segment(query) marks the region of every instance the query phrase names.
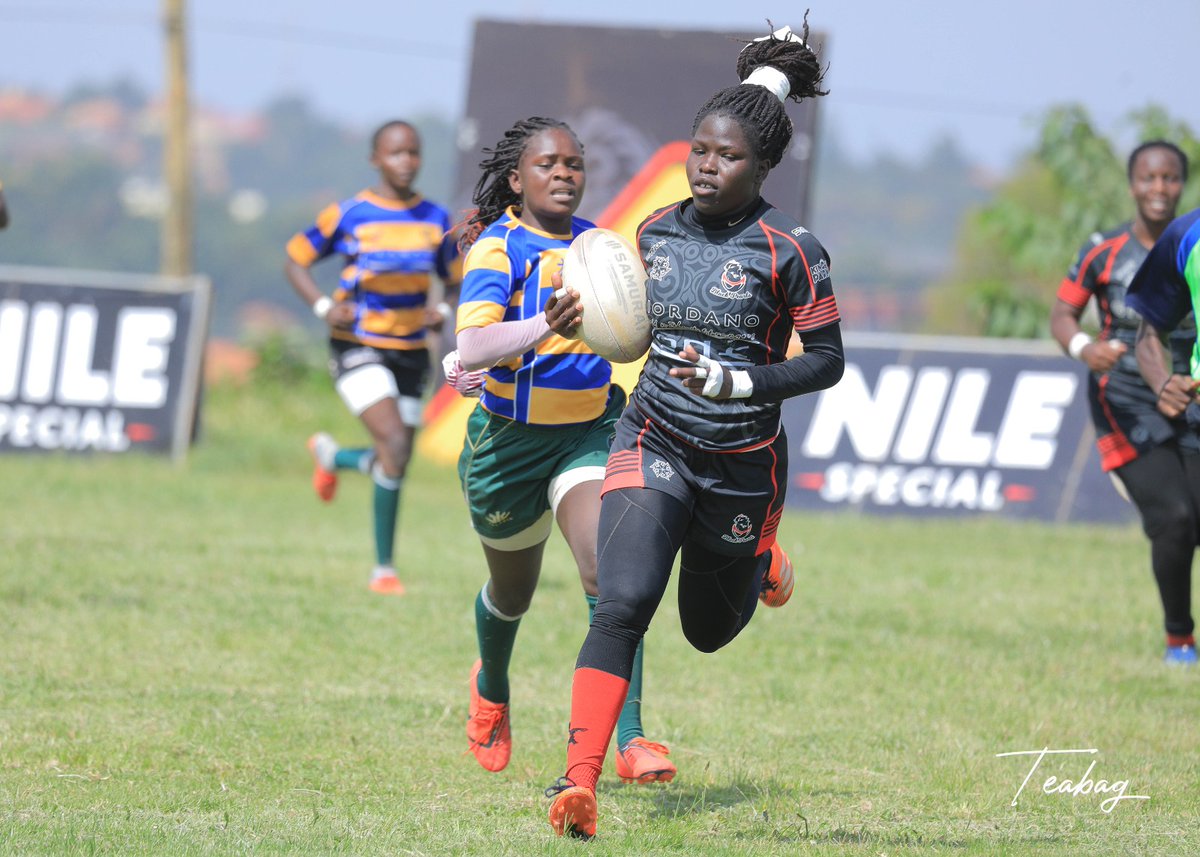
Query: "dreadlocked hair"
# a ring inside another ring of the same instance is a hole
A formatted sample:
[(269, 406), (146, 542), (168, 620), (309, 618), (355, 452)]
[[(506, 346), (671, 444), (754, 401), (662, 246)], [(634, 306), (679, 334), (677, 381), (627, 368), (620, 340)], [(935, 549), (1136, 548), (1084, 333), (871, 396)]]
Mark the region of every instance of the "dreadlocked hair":
[[(716, 92), (697, 113), (692, 130), (693, 134), (707, 115), (716, 114), (730, 117), (741, 125), (757, 156), (765, 159), (772, 168), (779, 164), (792, 139), (793, 126), (779, 98), (764, 86), (739, 84)], [(757, 68), (769, 66), (787, 76), (790, 87), (789, 98), (795, 101), (826, 95), (828, 91), (819, 88), (825, 73), (816, 54), (808, 45), (809, 29), (806, 9), (803, 25), (803, 43), (776, 37), (773, 32), (765, 39), (749, 41), (738, 57), (736, 68), (739, 80), (743, 81)]]
[[(509, 174), (518, 168), (521, 156), (531, 138), (540, 132), (550, 129), (561, 129), (578, 139), (568, 124), (556, 119), (536, 116), (517, 121), (494, 147), (482, 149), (488, 157), (478, 165), (482, 172), (473, 194), (473, 201), (476, 207), (467, 220), (460, 247), (465, 251), (486, 227), (497, 220), (509, 206), (520, 206), (521, 199), (512, 189), (509, 183)], [(581, 153), (584, 147), (579, 143)]]

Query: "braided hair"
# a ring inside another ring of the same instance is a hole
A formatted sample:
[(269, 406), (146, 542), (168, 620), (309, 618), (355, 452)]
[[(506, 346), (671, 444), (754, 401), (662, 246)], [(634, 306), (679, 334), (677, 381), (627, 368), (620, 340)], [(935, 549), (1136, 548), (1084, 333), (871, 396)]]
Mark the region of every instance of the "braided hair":
[(564, 122), (551, 118), (536, 116), (517, 121), (494, 147), (482, 149), (489, 157), (478, 164), (482, 173), (473, 192), (473, 202), (477, 207), (466, 222), (466, 229), (459, 246), (464, 250), (474, 242), (485, 228), (495, 221), (511, 206), (520, 207), (521, 197), (513, 191), (509, 182), (509, 175), (518, 168), (521, 157), (530, 139), (542, 131), (561, 128), (575, 138), (582, 154), (583, 147), (572, 129)]
[[(779, 164), (792, 138), (793, 126), (779, 97), (763, 86), (738, 84), (718, 91), (702, 106), (696, 116), (692, 130), (693, 135), (706, 116), (714, 114), (728, 117), (738, 122), (758, 157), (765, 159), (771, 168)], [(809, 30), (806, 10), (803, 25), (802, 42), (778, 38), (773, 31), (767, 38), (749, 41), (738, 56), (736, 68), (739, 80), (743, 81), (757, 69), (768, 65), (786, 76), (791, 89), (787, 97), (795, 101), (826, 95), (827, 91), (819, 88), (825, 73), (816, 54), (808, 45)]]
[(1186, 183), (1188, 176), (1189, 161), (1187, 156), (1181, 148), (1173, 143), (1164, 139), (1156, 139), (1143, 142), (1132, 151), (1127, 162), (1127, 178), (1132, 183), (1134, 170), (1138, 157), (1147, 150), (1161, 148), (1174, 154), (1180, 162), (1182, 180)]

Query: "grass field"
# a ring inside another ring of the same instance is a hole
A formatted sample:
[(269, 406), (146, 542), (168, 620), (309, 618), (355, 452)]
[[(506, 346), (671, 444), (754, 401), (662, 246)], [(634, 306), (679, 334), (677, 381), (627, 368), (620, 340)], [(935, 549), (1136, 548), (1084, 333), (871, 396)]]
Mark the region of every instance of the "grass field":
[[(466, 676), (474, 656), (472, 604), (486, 573), (451, 469), (417, 462), (404, 488), (400, 564), (410, 595), (398, 600), (368, 593), (370, 503), (366, 480), (345, 479), (336, 504), (323, 506), (310, 494), (303, 438), (318, 426), (360, 437), (326, 385), (293, 390), (219, 388), (208, 395), (202, 441), (184, 469), (152, 458), (0, 457), (0, 853), (17, 855), (448, 854), (926, 855), (1180, 855), (1200, 853), (1200, 673), (1161, 665), (1160, 614), (1139, 531), (1057, 528), (985, 520), (947, 523), (788, 515), (781, 530), (798, 568), (797, 596), (780, 611), (761, 610), (743, 636), (717, 655), (699, 655), (684, 643), (670, 596), (647, 637), (646, 721), (650, 737), (672, 745), (681, 776), (667, 786), (622, 786), (608, 768), (600, 786), (600, 837), (588, 844), (555, 839), (546, 823), (542, 789), (562, 772), (571, 673), (587, 614), (565, 547), (555, 536), (534, 607), (522, 627), (513, 666), (515, 754), (507, 771), (489, 775), (465, 754)], [(1127, 799), (1103, 813), (1103, 795), (1043, 793), (1045, 777), (1078, 780), (1094, 760), (1092, 780), (1127, 781)], [(1098, 750), (1097, 754), (1047, 757), (1012, 805), (1034, 759), (995, 754), (1044, 748)]]

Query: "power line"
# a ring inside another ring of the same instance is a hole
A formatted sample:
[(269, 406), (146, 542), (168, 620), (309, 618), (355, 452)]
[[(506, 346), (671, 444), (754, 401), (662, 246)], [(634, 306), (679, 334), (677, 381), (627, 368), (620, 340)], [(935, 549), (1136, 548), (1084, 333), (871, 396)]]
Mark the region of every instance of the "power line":
[[(424, 40), (397, 40), (367, 35), (270, 22), (206, 18), (198, 15), (190, 24), (193, 31), (259, 40), (395, 55), (420, 56), (452, 62), (460, 62), (466, 50), (462, 46), (436, 45)], [(99, 10), (92, 6), (33, 7), (19, 4), (0, 4), (0, 20), (57, 23), (65, 20), (103, 25), (159, 28), (161, 21), (157, 14), (130, 10), (110, 9)]]
[[(215, 18), (196, 16), (191, 25), (192, 30), (229, 37), (379, 54), (417, 56), (460, 65), (466, 61), (466, 47), (432, 44), (425, 40), (398, 40), (374, 35), (312, 28), (294, 24)], [(1020, 118), (1030, 116), (1029, 104), (982, 102), (977, 99), (948, 97), (943, 94), (838, 87), (838, 104), (942, 114), (971, 115), (998, 118)], [(117, 26), (139, 26), (157, 29), (162, 23), (155, 13), (107, 8), (98, 10), (94, 4), (49, 6), (42, 4), (0, 3), (0, 20), (15, 20), (56, 22), (67, 20)]]

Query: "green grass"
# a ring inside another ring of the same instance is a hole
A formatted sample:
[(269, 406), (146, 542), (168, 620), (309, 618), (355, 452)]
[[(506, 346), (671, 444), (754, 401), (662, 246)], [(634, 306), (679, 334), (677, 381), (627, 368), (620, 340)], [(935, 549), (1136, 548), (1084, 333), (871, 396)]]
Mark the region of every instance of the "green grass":
[[(402, 599), (375, 597), (364, 587), (370, 563), (370, 497), (365, 480), (345, 478), (337, 502), (323, 507), (310, 494), (303, 437), (319, 426), (351, 439), (362, 434), (326, 386), (210, 391), (201, 442), (183, 469), (155, 458), (2, 457), (0, 469), (0, 854), (351, 854), (360, 855), (524, 854), (1015, 855), (1185, 854), (1200, 851), (1197, 749), (1200, 745), (1200, 674), (1161, 666), (1160, 613), (1139, 530), (1063, 529), (990, 520), (933, 523), (848, 516), (788, 515), (781, 530), (799, 570), (798, 595), (781, 611), (764, 610), (729, 649), (707, 657), (685, 645), (670, 595), (648, 636), (645, 720), (651, 737), (671, 744), (681, 775), (668, 786), (623, 787), (608, 768), (600, 786), (600, 837), (586, 845), (551, 836), (541, 790), (562, 772), (571, 672), (585, 629), (586, 608), (564, 544), (554, 537), (535, 604), (523, 624), (513, 666), (515, 755), (507, 771), (489, 775), (463, 754), (467, 672), (474, 657), (472, 603), (487, 574), (451, 469), (418, 461), (404, 488), (399, 563), (410, 594)], [(1044, 776), (1079, 778), (1090, 758), (1047, 759), (1013, 808), (1011, 802), (1033, 760), (995, 757), (995, 753), (1042, 748), (1099, 748), (1092, 779), (1129, 780), (1128, 794), (1150, 795), (1101, 813), (1099, 797), (1042, 794)]]

